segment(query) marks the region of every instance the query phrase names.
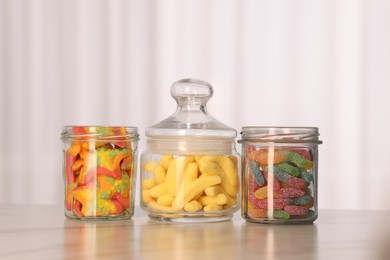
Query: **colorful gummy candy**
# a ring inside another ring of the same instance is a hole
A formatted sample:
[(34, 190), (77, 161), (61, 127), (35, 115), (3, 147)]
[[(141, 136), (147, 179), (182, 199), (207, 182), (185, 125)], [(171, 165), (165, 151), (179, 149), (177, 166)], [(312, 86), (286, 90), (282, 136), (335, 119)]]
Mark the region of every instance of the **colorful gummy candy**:
[(247, 208), (247, 214), (249, 218), (256, 219), (262, 219), (266, 218), (281, 219), (308, 218), (314, 216), (314, 200), (310, 187), (313, 186), (314, 179), (311, 170), (314, 166), (310, 152), (307, 148), (295, 148), (287, 147), (283, 148), (273, 147), (256, 149), (254, 145), (249, 145), (246, 150), (246, 188)]
[[(160, 211), (164, 213), (169, 212), (186, 212), (190, 213), (199, 212), (214, 212), (235, 207), (237, 206), (237, 198), (239, 190), (238, 171), (237, 159), (233, 156), (218, 155), (212, 156), (207, 155), (187, 156), (182, 155), (176, 157), (170, 154), (166, 154), (158, 161), (151, 161), (147, 162), (143, 165), (144, 173), (141, 185), (142, 189), (142, 201), (144, 206), (152, 210)], [(254, 179), (252, 183), (254, 189), (259, 186)]]
[(77, 136), (70, 144), (69, 148), (65, 151), (66, 199), (66, 207), (67, 211), (72, 211), (77, 217), (106, 217), (122, 215), (127, 213), (130, 206), (132, 187), (133, 153), (130, 138), (124, 137), (127, 129), (120, 127), (116, 127), (104, 128), (94, 127), (93, 133), (99, 135), (99, 137), (90, 134), (92, 130), (87, 127), (73, 127), (73, 131)]

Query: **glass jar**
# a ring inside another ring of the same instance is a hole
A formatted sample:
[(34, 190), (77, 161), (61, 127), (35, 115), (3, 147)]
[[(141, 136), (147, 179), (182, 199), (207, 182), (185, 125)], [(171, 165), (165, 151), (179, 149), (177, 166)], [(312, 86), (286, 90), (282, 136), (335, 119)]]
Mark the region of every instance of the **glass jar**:
[(242, 140), (238, 141), (242, 144), (242, 202), (241, 206), (243, 218), (250, 222), (267, 223), (312, 223), (317, 219), (318, 213), (318, 145), (322, 143), (318, 138), (318, 128), (312, 127), (242, 127)]
[(63, 176), (65, 187), (65, 216), (69, 218), (80, 219), (122, 219), (132, 217), (134, 212), (134, 201), (136, 176), (138, 133), (136, 127), (87, 126), (64, 126), (61, 134), (63, 155)]
[(193, 79), (184, 79), (176, 82), (171, 86), (171, 96), (177, 101), (177, 109), (175, 113), (166, 119), (146, 129), (147, 143), (147, 150), (141, 155), (141, 208), (146, 211), (149, 216), (154, 219), (178, 222), (209, 222), (226, 220), (230, 219), (239, 206), (239, 187), (240, 158), (235, 148), (235, 138), (237, 134), (236, 130), (221, 123), (208, 114), (206, 104), (213, 94), (213, 88), (209, 83)]

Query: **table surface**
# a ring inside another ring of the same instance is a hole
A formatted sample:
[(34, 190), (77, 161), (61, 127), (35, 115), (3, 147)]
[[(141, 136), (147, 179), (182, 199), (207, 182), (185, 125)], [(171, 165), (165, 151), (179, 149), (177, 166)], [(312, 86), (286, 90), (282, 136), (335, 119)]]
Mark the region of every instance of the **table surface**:
[(149, 219), (140, 208), (136, 208), (136, 215), (131, 220), (87, 222), (65, 219), (62, 206), (26, 205), (1, 205), (0, 214), (0, 259), (169, 259), (299, 259), (389, 259), (390, 237), (388, 226), (390, 211), (319, 210), (319, 219), (312, 225), (282, 225), (256, 224), (243, 221), (238, 211), (231, 221), (212, 223), (168, 223)]

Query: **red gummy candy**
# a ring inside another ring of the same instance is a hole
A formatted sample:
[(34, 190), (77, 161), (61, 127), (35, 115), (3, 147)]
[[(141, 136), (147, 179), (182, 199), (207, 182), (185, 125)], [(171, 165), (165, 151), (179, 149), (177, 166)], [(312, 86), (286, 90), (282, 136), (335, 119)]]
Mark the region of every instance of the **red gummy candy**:
[(247, 154), (249, 154), (255, 151), (256, 151), (256, 147), (253, 145), (248, 145), (246, 151)]
[[(274, 191), (279, 191), (281, 189), (282, 185), (280, 181), (274, 177), (273, 180), (273, 187)], [(264, 176), (267, 182), (267, 186), (268, 184), (268, 174), (269, 173), (265, 172)]]
[[(290, 199), (282, 198), (280, 199), (272, 199), (273, 207), (274, 210), (280, 209), (284, 209), (285, 207), (291, 203), (291, 201)], [(265, 199), (258, 200), (255, 202), (255, 206), (257, 206), (257, 208), (265, 209), (269, 209), (268, 200), (269, 198)]]
[(306, 188), (307, 184), (306, 181), (300, 178), (298, 178), (291, 176), (288, 181), (287, 184), (288, 184), (293, 187), (298, 189), (302, 189)]
[(304, 216), (308, 214), (308, 208), (303, 206), (287, 205), (284, 209), (285, 212), (292, 216)]
[(292, 198), (301, 197), (305, 195), (305, 192), (300, 189), (292, 188), (281, 188), (279, 192), (279, 195), (283, 198)]
[(123, 206), (122, 205), (119, 201), (115, 200), (112, 200), (112, 202), (114, 205), (116, 209), (116, 213), (114, 214), (121, 214), (124, 210)]
[(249, 173), (248, 176), (248, 190), (254, 192), (259, 188), (260, 188), (260, 187), (255, 180), (252, 174)]
[(291, 148), (292, 149), (287, 149), (289, 150), (296, 153), (301, 155), (302, 156), (307, 160), (312, 161), (312, 157), (310, 153), (307, 149)]

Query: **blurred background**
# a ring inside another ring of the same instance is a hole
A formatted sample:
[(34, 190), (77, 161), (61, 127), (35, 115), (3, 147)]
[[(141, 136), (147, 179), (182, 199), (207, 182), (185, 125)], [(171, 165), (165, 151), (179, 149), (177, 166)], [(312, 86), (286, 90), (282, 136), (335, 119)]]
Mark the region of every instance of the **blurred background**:
[(210, 82), (214, 88), (214, 95), (207, 108), (213, 116), (238, 130), (245, 125), (318, 126), (324, 143), (320, 146), (319, 181), (319, 207), (335, 209), (390, 209), (390, 205), (386, 202), (390, 180), (390, 140), (387, 136), (390, 125), (390, 1), (382, 0), (242, 1), (220, 0), (145, 0), (141, 1), (97, 0), (0, 0), (0, 203), (24, 203), (47, 204), (62, 203), (63, 197), (60, 132), (63, 125), (137, 125), (141, 134), (140, 153), (145, 149), (145, 128), (167, 117), (175, 111), (176, 104), (169, 94), (170, 84), (179, 79), (189, 77), (197, 78)]

